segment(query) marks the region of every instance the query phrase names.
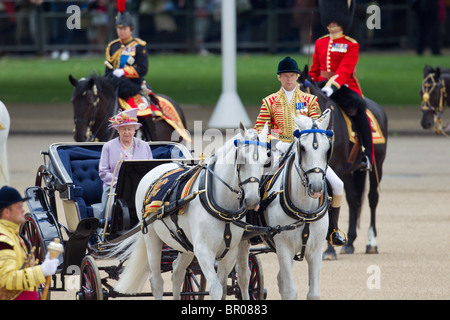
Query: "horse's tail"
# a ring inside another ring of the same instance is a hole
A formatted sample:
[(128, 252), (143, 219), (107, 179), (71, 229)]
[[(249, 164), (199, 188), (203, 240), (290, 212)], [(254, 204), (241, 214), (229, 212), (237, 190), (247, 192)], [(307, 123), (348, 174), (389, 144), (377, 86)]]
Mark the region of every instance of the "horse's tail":
[(124, 240), (115, 247), (108, 256), (112, 256), (120, 260), (124, 259), (128, 259), (128, 260), (118, 282), (114, 288), (115, 291), (128, 294), (133, 294), (141, 291), (143, 286), (148, 278), (150, 270), (148, 265), (147, 250), (143, 233), (139, 232), (134, 235)]
[(2, 155), (0, 159), (0, 185), (9, 185), (10, 181), (9, 168), (8, 164), (7, 151), (6, 142), (5, 140), (5, 144), (3, 147)]

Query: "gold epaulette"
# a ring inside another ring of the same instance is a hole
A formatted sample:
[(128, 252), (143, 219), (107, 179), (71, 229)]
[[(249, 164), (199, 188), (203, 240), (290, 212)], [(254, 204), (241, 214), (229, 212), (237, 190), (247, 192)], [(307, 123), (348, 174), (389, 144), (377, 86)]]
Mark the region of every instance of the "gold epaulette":
[(146, 46), (147, 43), (145, 43), (147, 42), (139, 38), (135, 38), (133, 39), (137, 41), (139, 45), (144, 46)]
[(356, 40), (348, 36), (345, 36), (345, 39), (353, 43), (358, 43)]

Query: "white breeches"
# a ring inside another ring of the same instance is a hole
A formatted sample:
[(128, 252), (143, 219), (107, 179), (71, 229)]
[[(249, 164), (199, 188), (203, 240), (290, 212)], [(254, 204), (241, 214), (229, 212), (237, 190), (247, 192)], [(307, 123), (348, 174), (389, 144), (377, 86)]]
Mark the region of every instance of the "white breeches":
[(338, 177), (331, 167), (328, 166), (326, 172), (326, 178), (330, 184), (332, 189), (333, 194), (332, 207), (339, 207), (341, 206), (344, 190), (344, 184), (342, 180)]

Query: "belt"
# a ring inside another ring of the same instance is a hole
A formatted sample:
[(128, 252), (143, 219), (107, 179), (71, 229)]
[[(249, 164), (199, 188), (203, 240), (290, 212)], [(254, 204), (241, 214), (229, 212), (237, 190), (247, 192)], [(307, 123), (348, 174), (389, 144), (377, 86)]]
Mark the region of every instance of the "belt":
[(334, 72), (324, 71), (325, 70), (320, 70), (320, 75), (321, 77), (329, 79), (330, 78), (335, 74)]

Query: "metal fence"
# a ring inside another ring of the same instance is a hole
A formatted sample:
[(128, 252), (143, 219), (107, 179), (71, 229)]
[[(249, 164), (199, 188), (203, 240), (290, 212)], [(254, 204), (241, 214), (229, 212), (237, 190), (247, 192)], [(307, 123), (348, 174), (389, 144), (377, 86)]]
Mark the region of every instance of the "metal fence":
[[(45, 54), (55, 50), (66, 50), (76, 53), (96, 52), (103, 53), (107, 43), (116, 37), (114, 26), (116, 10), (111, 4), (102, 12), (95, 10), (95, 0), (76, 1), (56, 0), (45, 0), (39, 5), (32, 4), (30, 0), (0, 1), (0, 52)], [(195, 8), (194, 0), (186, 0), (182, 7), (175, 5), (178, 1), (167, 0), (163, 7), (158, 7), (153, 0), (127, 0), (130, 7), (129, 12), (133, 15), (136, 27), (134, 34), (147, 41), (149, 50), (155, 52), (220, 52), (220, 16), (219, 12), (210, 11), (207, 15), (199, 16)], [(251, 0), (251, 10), (242, 10), (237, 13), (237, 47), (239, 52), (261, 52), (265, 53), (298, 52), (326, 32), (321, 25), (317, 9), (296, 8), (294, 0)], [(415, 16), (410, 7), (408, 0), (400, 1), (359, 1), (352, 29), (348, 34), (360, 42), (362, 50), (386, 48), (408, 49), (414, 47), (416, 29)], [(369, 4), (378, 4), (381, 12), (380, 21), (380, 29), (369, 29), (366, 23), (369, 15), (365, 10)], [(441, 27), (441, 39), (444, 46), (450, 45), (450, 35), (446, 32), (450, 25), (448, 17), (445, 25)], [(79, 9), (78, 13), (67, 9), (73, 5)], [(79, 28), (72, 28), (75, 22), (79, 22)], [(449, 7), (446, 16), (450, 17)], [(311, 40), (308, 34), (312, 31)]]

